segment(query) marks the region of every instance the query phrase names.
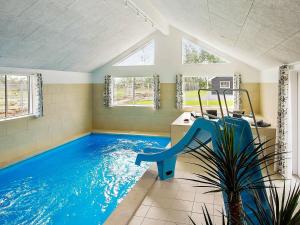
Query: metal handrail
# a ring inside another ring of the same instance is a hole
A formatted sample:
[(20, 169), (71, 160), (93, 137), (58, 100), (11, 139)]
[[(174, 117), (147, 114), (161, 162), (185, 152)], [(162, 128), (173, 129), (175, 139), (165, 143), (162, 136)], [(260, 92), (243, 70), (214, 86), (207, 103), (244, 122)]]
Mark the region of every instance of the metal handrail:
[[(252, 104), (248, 90), (244, 89), (225, 89), (223, 92), (224, 98), (227, 114), (229, 117), (231, 113), (232, 114), (236, 114), (241, 115), (245, 117), (252, 118), (255, 126), (255, 131), (256, 129), (257, 137), (260, 145), (261, 143), (261, 138), (258, 129), (255, 115)], [(226, 94), (230, 92), (242, 92), (246, 93), (247, 98), (250, 106), (251, 114), (251, 115), (237, 113), (235, 112), (229, 111), (227, 103)]]
[(223, 120), (224, 116), (224, 115), (221, 103), (219, 91), (215, 89), (209, 89), (211, 88), (207, 89), (202, 88), (198, 89), (198, 95), (200, 107), (201, 113), (203, 118), (205, 114), (206, 115), (216, 119), (218, 119), (220, 118), (216, 116), (208, 113), (204, 113), (203, 110), (202, 101), (200, 93), (201, 91), (205, 91), (216, 92), (218, 99), (219, 106), (220, 108), (221, 117)]

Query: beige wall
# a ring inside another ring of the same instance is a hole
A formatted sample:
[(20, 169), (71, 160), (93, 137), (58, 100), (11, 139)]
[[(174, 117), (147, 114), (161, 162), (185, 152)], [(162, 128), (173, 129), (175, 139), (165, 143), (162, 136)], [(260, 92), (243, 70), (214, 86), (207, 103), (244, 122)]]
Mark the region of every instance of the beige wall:
[(92, 126), (92, 114), (91, 110), (92, 106), (92, 84), (44, 84), (44, 117), (40, 118), (26, 118), (0, 122), (0, 167), (24, 158), (60, 144), (78, 135), (82, 134), (91, 130)]
[(121, 106), (109, 108), (105, 108), (103, 105), (103, 84), (94, 84), (93, 125), (93, 129), (116, 130), (159, 132), (170, 132), (170, 123), (174, 121), (181, 113), (181, 111), (175, 109), (175, 103), (175, 84), (163, 83), (161, 85), (161, 108), (158, 110), (154, 110), (150, 107), (133, 107)]
[[(41, 118), (26, 118), (0, 122), (0, 167), (35, 154), (60, 144), (93, 129), (106, 130), (153, 132), (170, 132), (170, 125), (183, 111), (175, 109), (175, 83), (161, 83), (161, 108), (158, 110), (154, 110), (150, 107), (121, 107), (105, 108), (103, 105), (103, 84), (44, 84), (44, 108), (45, 116)], [(255, 110), (260, 111), (259, 84), (250, 83), (246, 83), (242, 86), (249, 90)]]
[(276, 83), (261, 83), (260, 86), (260, 107), (262, 116), (266, 119), (267, 122), (271, 123), (273, 127), (276, 127), (277, 122), (278, 96), (278, 84)]
[[(254, 113), (259, 115), (261, 114), (260, 105), (260, 83), (242, 83), (241, 86), (241, 88), (248, 90), (250, 97)], [(250, 111), (251, 111), (248, 99), (245, 93), (242, 93), (242, 108), (248, 115)]]
[[(183, 111), (175, 109), (176, 83), (161, 83), (161, 108), (158, 110), (154, 110), (149, 107), (129, 107), (123, 106), (108, 108), (103, 107), (103, 92), (104, 84), (94, 84), (93, 93), (94, 91), (93, 118), (93, 128), (103, 130), (118, 130), (150, 132), (170, 132), (170, 125)], [(260, 113), (260, 104), (259, 99), (260, 87), (258, 83), (245, 83), (242, 87), (249, 90), (255, 112)], [(247, 105), (244, 107), (247, 109)]]

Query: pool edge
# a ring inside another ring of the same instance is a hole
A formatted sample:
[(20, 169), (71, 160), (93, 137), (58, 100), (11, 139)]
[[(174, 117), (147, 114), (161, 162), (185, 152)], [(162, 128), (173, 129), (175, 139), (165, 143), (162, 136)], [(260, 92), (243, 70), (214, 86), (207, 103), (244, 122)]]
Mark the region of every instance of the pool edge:
[(157, 164), (153, 163), (129, 192), (126, 196), (112, 213), (105, 222), (104, 225), (125, 225), (129, 224), (130, 221), (148, 193), (158, 178), (157, 172), (156, 165)]
[(113, 130), (109, 130), (95, 129), (90, 132), (92, 133), (100, 133), (117, 134), (121, 134), (136, 135), (147, 136), (162, 137), (166, 137), (170, 138), (170, 133), (166, 132), (151, 132), (133, 131), (127, 131)]

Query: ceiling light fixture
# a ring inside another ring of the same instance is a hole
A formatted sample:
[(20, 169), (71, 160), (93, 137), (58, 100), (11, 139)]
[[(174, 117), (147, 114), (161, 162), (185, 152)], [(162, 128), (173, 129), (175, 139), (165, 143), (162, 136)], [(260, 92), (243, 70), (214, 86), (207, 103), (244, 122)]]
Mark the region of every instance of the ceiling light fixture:
[(150, 17), (143, 11), (136, 6), (132, 1), (128, 0), (124, 0), (124, 4), (125, 8), (130, 8), (134, 11), (136, 12), (137, 17), (141, 16), (147, 24), (148, 21), (150, 23), (152, 27), (154, 27), (154, 23)]

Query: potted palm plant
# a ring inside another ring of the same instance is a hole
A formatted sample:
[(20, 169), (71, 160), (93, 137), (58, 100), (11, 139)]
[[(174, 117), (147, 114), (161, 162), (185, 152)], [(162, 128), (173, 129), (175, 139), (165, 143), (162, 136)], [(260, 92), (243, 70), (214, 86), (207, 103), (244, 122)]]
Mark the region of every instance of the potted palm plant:
[[(265, 168), (266, 163), (270, 164), (276, 161), (272, 161), (277, 154), (278, 153), (272, 153), (264, 154), (266, 149), (272, 146), (265, 147), (267, 142), (256, 145), (254, 145), (255, 140), (254, 140), (245, 146), (236, 145), (234, 132), (232, 127), (225, 126), (218, 130), (219, 135), (213, 149), (206, 145), (196, 138), (194, 139), (197, 144), (197, 147), (188, 147), (188, 152), (198, 159), (200, 163), (193, 163), (203, 169), (205, 173), (196, 173), (194, 179), (187, 179), (199, 183), (194, 187), (209, 187), (214, 189), (208, 192), (223, 192), (224, 202), (226, 207), (228, 224), (235, 225), (244, 224), (244, 212), (242, 204), (242, 196), (254, 190), (261, 189), (265, 190), (264, 179), (268, 176), (257, 176), (257, 173), (261, 173), (261, 169)], [(265, 195), (259, 195), (260, 201), (265, 201), (265, 199), (260, 199)]]

